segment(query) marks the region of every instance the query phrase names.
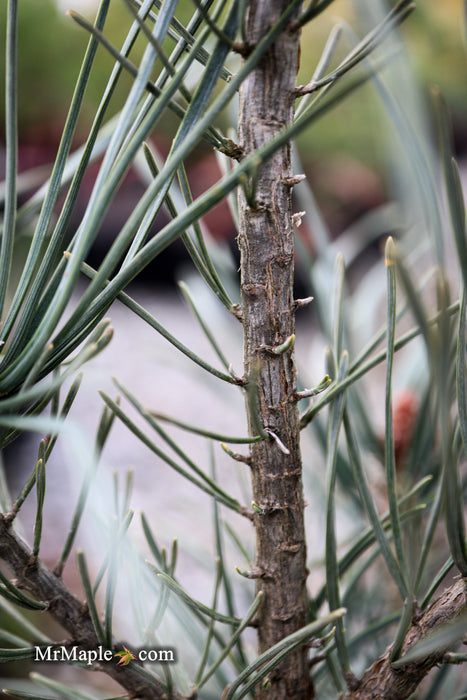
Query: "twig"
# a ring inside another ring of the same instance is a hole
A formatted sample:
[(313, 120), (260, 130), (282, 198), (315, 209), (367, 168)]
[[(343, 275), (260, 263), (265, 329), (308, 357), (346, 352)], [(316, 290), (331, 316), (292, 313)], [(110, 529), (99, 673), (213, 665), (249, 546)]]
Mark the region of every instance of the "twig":
[(415, 661), (402, 665), (403, 658), (416, 643), (432, 634), (438, 628), (456, 620), (467, 608), (467, 580), (463, 578), (457, 581), (426, 609), (408, 631), (403, 646), (400, 660), (396, 669), (390, 662), (391, 647), (366, 670), (355, 689), (350, 690), (341, 696), (341, 700), (370, 700), (376, 698), (380, 700), (406, 699), (414, 692), (422, 680), (432, 668), (443, 662), (447, 649), (442, 647)]
[[(48, 604), (48, 612), (68, 633), (73, 643), (84, 648), (91, 649), (99, 645), (90, 615), (83, 603), (70, 592), (61, 579), (57, 577), (37, 559), (32, 562), (32, 551), (16, 534), (0, 514), (0, 558), (8, 564), (17, 580), (17, 584), (38, 600)], [(106, 664), (99, 668), (116, 681), (133, 697), (143, 700), (165, 700), (166, 694), (161, 682), (155, 676), (153, 681), (143, 677), (132, 666), (119, 667), (115, 664)], [(171, 697), (175, 700), (183, 700), (183, 696), (174, 692)]]

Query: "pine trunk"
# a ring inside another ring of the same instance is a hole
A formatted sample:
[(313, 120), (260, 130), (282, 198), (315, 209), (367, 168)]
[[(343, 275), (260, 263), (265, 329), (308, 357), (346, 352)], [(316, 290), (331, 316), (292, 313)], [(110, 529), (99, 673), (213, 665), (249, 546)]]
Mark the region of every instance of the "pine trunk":
[[(294, 252), (291, 188), (291, 148), (286, 146), (267, 162), (239, 196), (240, 227), (238, 240), (241, 256), (242, 295), (245, 375), (248, 381), (248, 411), (250, 432), (255, 435), (260, 429), (273, 432), (287, 449), (288, 454), (273, 437), (254, 444), (250, 453), (252, 473), (257, 547), (256, 572), (258, 590), (263, 591), (264, 597), (258, 619), (259, 653), (307, 623), (306, 581), (307, 577), (298, 411), (295, 399), (296, 377), (292, 347), (277, 353), (277, 348), (295, 333), (293, 288)], [(246, 155), (252, 153), (294, 119), (294, 93), (299, 57), (299, 33), (285, 29), (240, 89), (239, 140)], [(289, 656), (256, 692), (257, 700), (307, 700), (314, 695), (309, 677), (306, 649), (302, 648)], [(248, 6), (245, 28), (246, 45), (254, 47), (276, 22), (289, 5), (288, 0), (252, 0)]]

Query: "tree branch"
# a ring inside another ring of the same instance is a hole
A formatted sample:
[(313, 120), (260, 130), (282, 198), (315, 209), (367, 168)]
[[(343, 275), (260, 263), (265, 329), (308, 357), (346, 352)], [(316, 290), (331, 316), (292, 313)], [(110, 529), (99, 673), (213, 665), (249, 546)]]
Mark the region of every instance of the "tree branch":
[[(260, 654), (305, 625), (307, 620), (306, 565), (306, 542), (304, 529), (299, 420), (296, 400), (296, 374), (293, 356), (295, 336), (295, 304), (293, 296), (294, 256), (294, 219), (291, 189), (301, 178), (293, 175), (290, 144), (273, 154), (266, 164), (260, 163), (239, 193), (239, 228), (238, 243), (241, 255), (241, 276), (244, 337), (244, 367), (247, 380), (247, 410), (250, 435), (260, 434), (269, 438), (253, 444), (250, 449), (256, 550), (255, 575), (258, 590), (265, 596), (258, 614), (258, 650)], [(245, 155), (253, 154), (293, 121), (295, 84), (299, 58), (299, 34), (283, 31), (239, 89), (239, 142)], [(269, 676), (265, 685), (259, 684), (254, 691), (256, 700), (307, 700), (314, 695), (309, 676), (307, 649), (302, 647), (288, 656)], [(263, 39), (290, 5), (290, 0), (250, 0), (244, 29), (247, 43), (253, 46)]]
[[(5, 520), (4, 515), (0, 515), (0, 559), (6, 563), (16, 578), (15, 585), (26, 591), (38, 600), (47, 603), (47, 611), (66, 631), (70, 637), (70, 644), (89, 650), (98, 647), (99, 643), (86, 605), (73, 595), (64, 584), (61, 578), (56, 576), (38, 560), (33, 557), (31, 549), (12, 529), (10, 524)], [(102, 671), (119, 683), (136, 700), (166, 700), (167, 697), (161, 682), (154, 678), (154, 682), (141, 676), (136, 668), (130, 666), (120, 667), (112, 663), (106, 664), (94, 664), (93, 669)], [(174, 692), (171, 697), (175, 700), (182, 700), (182, 696)], [(114, 650), (122, 647), (115, 642)]]
[[(421, 682), (431, 669), (443, 662), (443, 657), (449, 648), (441, 647), (434, 652), (418, 660), (394, 668), (390, 660), (391, 647), (367, 669), (355, 688), (350, 690), (341, 696), (341, 700), (394, 700), (392, 699), (404, 700), (414, 693)], [(467, 610), (467, 579), (463, 578), (457, 581), (424, 611), (420, 618), (415, 621), (408, 632), (402, 649), (401, 660), (416, 643), (428, 637), (442, 626), (454, 621)]]

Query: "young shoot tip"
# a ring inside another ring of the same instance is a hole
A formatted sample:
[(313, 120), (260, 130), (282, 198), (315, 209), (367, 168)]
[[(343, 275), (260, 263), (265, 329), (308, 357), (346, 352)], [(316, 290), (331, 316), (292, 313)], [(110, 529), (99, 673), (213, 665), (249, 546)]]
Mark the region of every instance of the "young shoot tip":
[(396, 249), (394, 241), (392, 237), (393, 236), (389, 236), (386, 242), (385, 251), (385, 263), (386, 267), (392, 266), (395, 264), (396, 256)]

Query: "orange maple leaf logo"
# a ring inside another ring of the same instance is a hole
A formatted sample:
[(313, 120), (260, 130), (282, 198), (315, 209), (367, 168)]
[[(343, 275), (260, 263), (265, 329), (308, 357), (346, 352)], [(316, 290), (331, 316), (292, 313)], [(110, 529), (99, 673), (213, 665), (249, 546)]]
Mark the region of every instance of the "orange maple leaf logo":
[(118, 665), (125, 665), (125, 666), (129, 664), (131, 660), (135, 660), (136, 657), (134, 656), (130, 650), (128, 650), (124, 645), (123, 647), (124, 651), (119, 652), (114, 655), (116, 656), (120, 656), (121, 658), (118, 663)]

